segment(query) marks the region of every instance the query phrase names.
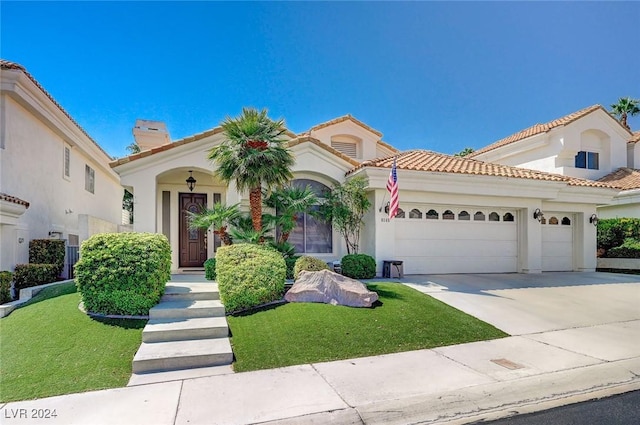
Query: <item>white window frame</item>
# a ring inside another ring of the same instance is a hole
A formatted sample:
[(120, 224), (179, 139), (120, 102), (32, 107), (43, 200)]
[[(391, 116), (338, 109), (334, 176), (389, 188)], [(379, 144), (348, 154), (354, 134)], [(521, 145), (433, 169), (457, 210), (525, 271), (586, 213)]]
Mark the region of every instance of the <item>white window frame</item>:
[(64, 143), (63, 148), (63, 158), (62, 165), (63, 171), (63, 179), (70, 181), (71, 179), (71, 147), (68, 143)]
[(95, 170), (87, 164), (85, 166), (85, 190), (90, 193), (95, 194)]

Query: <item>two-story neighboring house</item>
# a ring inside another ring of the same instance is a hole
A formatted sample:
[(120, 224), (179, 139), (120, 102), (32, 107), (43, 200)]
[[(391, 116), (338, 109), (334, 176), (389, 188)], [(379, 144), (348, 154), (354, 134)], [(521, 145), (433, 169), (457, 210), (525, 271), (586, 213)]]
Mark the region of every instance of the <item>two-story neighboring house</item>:
[(105, 231), (118, 231), (118, 226), (122, 221), (122, 201), (123, 191), (117, 174), (109, 167), (110, 157), (21, 65), (1, 59), (0, 69), (0, 270), (13, 270), (15, 264), (28, 262), (28, 246), (31, 239), (64, 238), (72, 245), (77, 245), (92, 234)]
[(621, 190), (611, 202), (598, 206), (598, 214), (601, 218), (620, 217), (640, 217), (640, 183), (639, 172), (633, 167), (640, 167), (640, 146), (638, 133), (634, 134), (623, 126), (600, 105), (594, 105), (549, 122), (535, 125), (491, 144), (472, 153), (469, 158), (500, 164), (520, 167), (568, 176), (605, 182)]

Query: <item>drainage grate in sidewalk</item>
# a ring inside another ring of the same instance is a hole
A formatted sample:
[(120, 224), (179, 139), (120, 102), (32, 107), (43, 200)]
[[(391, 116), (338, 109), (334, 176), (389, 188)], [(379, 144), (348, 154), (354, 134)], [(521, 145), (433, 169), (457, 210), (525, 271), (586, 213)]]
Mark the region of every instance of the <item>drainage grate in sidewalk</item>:
[(498, 365), (508, 369), (513, 370), (525, 368), (525, 366), (518, 364), (507, 359), (502, 358), (500, 359), (491, 359), (490, 361)]

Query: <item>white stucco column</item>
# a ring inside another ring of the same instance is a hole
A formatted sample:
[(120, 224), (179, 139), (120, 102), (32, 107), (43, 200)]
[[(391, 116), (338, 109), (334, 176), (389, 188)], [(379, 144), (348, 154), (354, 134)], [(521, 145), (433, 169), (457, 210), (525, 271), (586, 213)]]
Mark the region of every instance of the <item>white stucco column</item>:
[(375, 223), (372, 223), (372, 228), (375, 224), (375, 256), (377, 264), (377, 273), (382, 276), (383, 261), (388, 260), (404, 260), (401, 258), (396, 258), (396, 223), (395, 219), (389, 219), (387, 214), (384, 210), (383, 200), (385, 204), (388, 199), (387, 193), (385, 189), (379, 189), (375, 191), (375, 201), (372, 206), (375, 216)]
[(541, 224), (538, 220), (533, 218), (534, 211), (538, 208), (542, 209), (540, 205), (533, 205), (520, 210), (520, 216), (518, 220), (520, 224), (518, 237), (519, 243), (519, 254), (520, 272), (525, 273), (542, 273), (542, 229)]
[(142, 181), (141, 183), (132, 185), (134, 191), (133, 196), (134, 194), (134, 220), (133, 229), (137, 232), (149, 232), (153, 233), (157, 232), (157, 219), (156, 215), (157, 207), (156, 184), (155, 179), (148, 181)]
[(574, 258), (577, 271), (586, 272), (594, 272), (597, 266), (597, 258), (596, 254), (597, 248), (597, 227), (588, 221), (592, 214), (596, 214), (594, 209), (590, 211), (576, 214), (574, 226)]

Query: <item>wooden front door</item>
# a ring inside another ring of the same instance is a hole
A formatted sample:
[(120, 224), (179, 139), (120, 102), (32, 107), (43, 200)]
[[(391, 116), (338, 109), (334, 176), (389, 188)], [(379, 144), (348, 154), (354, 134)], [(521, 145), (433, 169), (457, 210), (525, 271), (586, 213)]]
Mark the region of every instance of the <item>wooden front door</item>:
[(189, 193), (179, 193), (180, 220), (179, 233), (179, 251), (180, 249), (179, 264), (180, 267), (203, 267), (204, 262), (207, 258), (206, 230), (200, 229), (194, 230), (190, 230), (188, 224), (188, 216), (187, 211), (194, 212), (199, 212), (204, 207), (206, 207), (207, 199), (207, 194)]

